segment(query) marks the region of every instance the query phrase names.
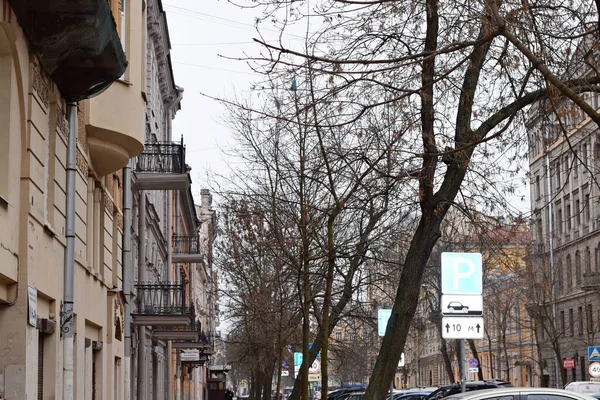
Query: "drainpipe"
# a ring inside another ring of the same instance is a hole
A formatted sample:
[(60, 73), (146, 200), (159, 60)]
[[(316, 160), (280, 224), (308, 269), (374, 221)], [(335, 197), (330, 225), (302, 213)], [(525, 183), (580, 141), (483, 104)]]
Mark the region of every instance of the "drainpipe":
[(63, 400), (70, 400), (74, 399), (74, 359), (74, 338), (73, 319), (74, 297), (74, 257), (75, 235), (75, 211), (76, 179), (77, 167), (76, 162), (77, 118), (77, 102), (69, 102), (67, 106), (68, 130), (66, 179), (66, 218), (65, 227), (66, 247), (64, 255), (64, 282), (63, 305), (61, 327), (63, 334)]
[(131, 326), (131, 298), (132, 266), (131, 250), (132, 246), (131, 236), (132, 220), (132, 203), (131, 180), (131, 168), (129, 162), (123, 169), (123, 220), (122, 265), (123, 287), (125, 298), (125, 318), (124, 322), (125, 332), (125, 351), (124, 378), (125, 400), (130, 400), (132, 395), (131, 390), (131, 341), (132, 337)]
[[(139, 252), (138, 261), (138, 283), (146, 283), (146, 267), (145, 256), (146, 250), (145, 236), (146, 204), (146, 198), (145, 191), (139, 191), (139, 205), (138, 228), (138, 233), (139, 243), (138, 248)], [(138, 355), (137, 400), (147, 400), (146, 391), (147, 379), (146, 356), (146, 336), (145, 334), (146, 328), (143, 324), (138, 327), (138, 344), (137, 349)]]
[[(181, 351), (177, 350), (175, 372), (176, 379), (175, 386), (175, 400), (181, 400), (181, 367), (180, 352)], [(180, 232), (180, 191), (175, 191), (176, 197), (175, 235), (179, 236)], [(180, 264), (177, 264), (175, 269), (176, 273), (176, 282), (178, 285), (182, 283), (181, 276)], [(183, 304), (185, 294), (183, 292), (181, 299)], [(179, 252), (180, 248), (180, 242), (178, 242), (177, 245)]]

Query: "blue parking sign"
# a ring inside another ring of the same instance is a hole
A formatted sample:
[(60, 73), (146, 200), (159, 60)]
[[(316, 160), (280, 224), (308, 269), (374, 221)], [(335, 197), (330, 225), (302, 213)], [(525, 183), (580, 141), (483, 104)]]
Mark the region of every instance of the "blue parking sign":
[(441, 269), (442, 287), (442, 294), (465, 294), (482, 295), (482, 258), (480, 253), (457, 253), (443, 252), (442, 255)]

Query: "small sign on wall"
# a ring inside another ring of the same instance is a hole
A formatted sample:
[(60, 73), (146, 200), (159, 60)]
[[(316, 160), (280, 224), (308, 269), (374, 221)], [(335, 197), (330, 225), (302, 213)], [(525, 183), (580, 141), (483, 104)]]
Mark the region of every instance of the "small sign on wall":
[(28, 286), (28, 324), (34, 327), (38, 326), (37, 325), (37, 289), (29, 285)]

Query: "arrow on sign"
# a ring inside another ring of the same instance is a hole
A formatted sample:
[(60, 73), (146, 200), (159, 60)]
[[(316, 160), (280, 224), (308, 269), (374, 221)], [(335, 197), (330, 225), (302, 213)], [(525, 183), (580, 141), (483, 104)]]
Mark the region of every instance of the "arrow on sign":
[(479, 332), (481, 327), (478, 323), (476, 326), (477, 332), (478, 334)]
[(448, 334), (450, 327), (450, 325), (449, 324), (445, 324), (447, 325), (445, 326)]

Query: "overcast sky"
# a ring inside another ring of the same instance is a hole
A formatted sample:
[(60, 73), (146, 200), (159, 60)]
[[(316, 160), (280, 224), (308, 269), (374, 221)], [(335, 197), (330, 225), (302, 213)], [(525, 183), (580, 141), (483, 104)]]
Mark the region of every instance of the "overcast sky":
[[(171, 54), (176, 84), (184, 88), (182, 108), (177, 114), (173, 124), (173, 137), (176, 141), (183, 134), (187, 152), (186, 161), (192, 167), (193, 193), (197, 200), (201, 188), (209, 187), (208, 176), (216, 174), (227, 175), (232, 162), (221, 151), (232, 144), (230, 131), (223, 124), (225, 108), (213, 100), (201, 95), (201, 92), (213, 97), (240, 98), (250, 95), (252, 83), (262, 81), (261, 75), (253, 72), (246, 62), (230, 59), (259, 54), (261, 47), (251, 40), (258, 36), (255, 27), (255, 18), (261, 15), (259, 9), (241, 9), (224, 0), (162, 0), (167, 15), (172, 48)], [(302, 32), (306, 30), (305, 26), (298, 26), (282, 38), (286, 47), (302, 46)], [(524, 211), (529, 208), (528, 187), (521, 187), (520, 193), (514, 196), (517, 201), (512, 205)], [(277, 40), (279, 32), (266, 22), (261, 25), (261, 32), (267, 41)], [(521, 195), (525, 195), (525, 201), (521, 200)]]
[[(222, 122), (225, 111), (223, 106), (200, 94), (230, 98), (236, 97), (240, 98), (250, 94), (252, 83), (261, 81), (262, 77), (251, 69), (246, 62), (228, 59), (259, 54), (260, 46), (251, 40), (258, 36), (254, 25), (255, 18), (259, 15), (259, 11), (254, 9), (241, 9), (224, 0), (164, 0), (163, 4), (168, 20), (172, 48), (171, 54), (176, 84), (184, 88), (182, 108), (177, 114), (173, 124), (173, 137), (176, 141), (183, 134), (187, 152), (186, 161), (192, 167), (193, 193), (198, 196), (200, 188), (207, 187), (207, 175), (212, 173), (227, 174), (232, 160), (226, 160), (221, 150), (231, 144), (231, 134)], [(278, 33), (275, 29), (265, 26), (260, 31), (268, 39), (276, 39)], [(290, 40), (301, 41), (301, 37), (290, 37)]]

